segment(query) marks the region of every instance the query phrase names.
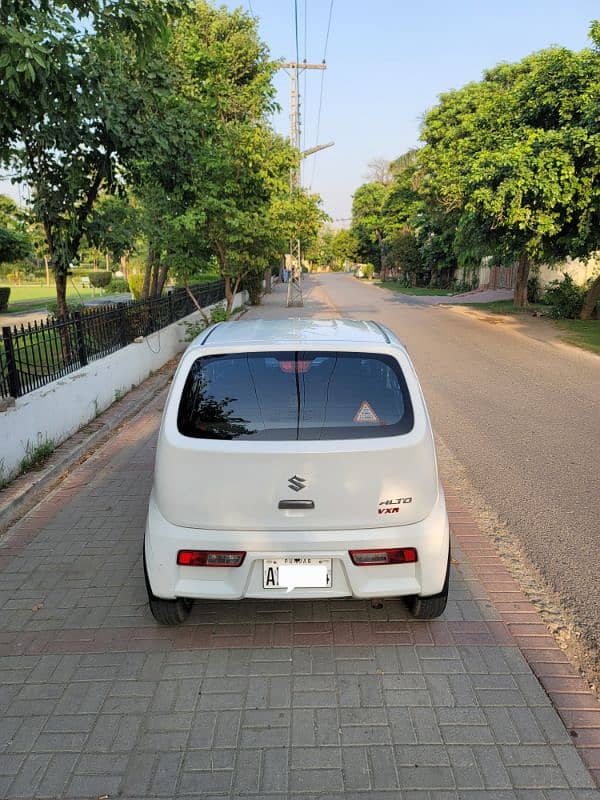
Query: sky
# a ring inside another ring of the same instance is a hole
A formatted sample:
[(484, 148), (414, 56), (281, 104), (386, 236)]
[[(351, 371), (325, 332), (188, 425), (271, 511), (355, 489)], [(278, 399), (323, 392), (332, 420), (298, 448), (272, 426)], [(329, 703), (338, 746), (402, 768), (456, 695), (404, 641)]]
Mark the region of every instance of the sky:
[[(434, 105), (440, 93), (480, 78), (484, 70), (502, 61), (517, 61), (532, 52), (555, 44), (578, 50), (589, 45), (587, 34), (591, 20), (600, 17), (598, 0), (445, 0), (334, 0), (325, 71), (319, 143), (335, 140), (335, 146), (307, 158), (303, 166), (303, 184), (322, 196), (325, 209), (341, 228), (351, 213), (352, 194), (365, 179), (369, 160), (380, 156), (390, 160), (418, 144), (421, 115)], [(259, 30), (273, 57), (295, 60), (294, 0), (226, 0), (230, 9), (239, 6), (259, 17)], [(297, 0), (299, 21), (299, 59), (318, 64), (323, 60), (330, 0)], [(303, 148), (315, 145), (321, 76), (317, 70), (307, 72), (300, 78)], [(282, 112), (273, 120), (277, 131), (289, 134), (289, 77), (282, 71), (275, 79)]]
[[(318, 144), (335, 140), (335, 146), (305, 159), (303, 166), (303, 185), (322, 195), (324, 208), (338, 227), (347, 226), (351, 211), (352, 194), (366, 178), (369, 160), (379, 157), (392, 159), (418, 144), (420, 119), (440, 93), (480, 78), (483, 70), (503, 61), (517, 61), (531, 52), (556, 44), (579, 50), (588, 45), (587, 30), (592, 19), (600, 17), (598, 0), (412, 0), (334, 0), (326, 59), (327, 71), (308, 70), (300, 77), (303, 150), (316, 144), (321, 75), (324, 79)], [(294, 17), (294, 0), (225, 0), (230, 9), (240, 6), (259, 18), (259, 32), (275, 59), (295, 60), (296, 52)], [(296, 0), (298, 7), (299, 59), (314, 63), (323, 62), (330, 0)], [(282, 70), (275, 79), (281, 111), (274, 119), (274, 127), (285, 136), (289, 134), (289, 77)], [(23, 192), (20, 188), (0, 181), (0, 191), (19, 199)]]

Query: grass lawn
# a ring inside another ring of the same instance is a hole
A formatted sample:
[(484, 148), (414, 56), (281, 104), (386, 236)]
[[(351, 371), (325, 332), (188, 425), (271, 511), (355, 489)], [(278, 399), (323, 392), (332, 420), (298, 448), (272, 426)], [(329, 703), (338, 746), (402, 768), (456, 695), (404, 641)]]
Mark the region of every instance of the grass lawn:
[(463, 305), (478, 310), (487, 311), (492, 313), (505, 314), (517, 314), (530, 313), (534, 311), (547, 311), (549, 307), (538, 303), (536, 304), (530, 304), (525, 308), (517, 307), (512, 300), (502, 300), (483, 303), (471, 303), (457, 302), (456, 305)]
[[(555, 321), (555, 325), (563, 332), (564, 341), (595, 353), (600, 354), (600, 320), (583, 321), (566, 319)], [(486, 303), (470, 304), (461, 303), (456, 305), (467, 305), (471, 308), (492, 313), (517, 315), (537, 311), (548, 312), (548, 306), (541, 304), (531, 304), (524, 308), (518, 307), (510, 300)]]
[[(55, 300), (56, 296), (55, 287), (51, 285), (50, 287), (35, 285), (28, 285), (18, 286), (10, 285), (11, 290), (9, 304), (9, 308), (14, 304), (20, 305), (32, 302), (38, 302), (41, 300)], [(93, 297), (93, 290), (90, 288), (82, 288), (78, 286), (74, 287), (70, 281), (67, 287), (67, 296), (72, 296)], [(100, 295), (102, 291), (97, 289), (96, 294)], [(10, 284), (0, 284), (6, 286)]]
[(452, 294), (452, 290), (446, 289), (439, 289), (424, 287), (407, 287), (396, 281), (380, 281), (380, 285), (384, 288), (390, 289), (406, 295), (421, 296), (448, 296)]
[(559, 320), (556, 325), (565, 333), (564, 340), (579, 347), (586, 349), (595, 353), (600, 354), (600, 320), (592, 320), (588, 321), (578, 320)]

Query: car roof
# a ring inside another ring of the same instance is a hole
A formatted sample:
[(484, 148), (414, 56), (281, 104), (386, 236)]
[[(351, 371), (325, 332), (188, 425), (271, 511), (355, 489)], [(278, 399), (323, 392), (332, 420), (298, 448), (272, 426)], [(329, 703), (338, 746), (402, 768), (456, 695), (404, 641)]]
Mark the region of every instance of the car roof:
[(245, 320), (219, 323), (205, 331), (195, 339), (192, 346), (199, 346), (206, 344), (211, 346), (244, 344), (281, 346), (283, 343), (295, 346), (310, 345), (326, 343), (365, 344), (400, 344), (393, 333), (374, 321), (339, 319), (286, 318), (288, 319), (267, 319)]

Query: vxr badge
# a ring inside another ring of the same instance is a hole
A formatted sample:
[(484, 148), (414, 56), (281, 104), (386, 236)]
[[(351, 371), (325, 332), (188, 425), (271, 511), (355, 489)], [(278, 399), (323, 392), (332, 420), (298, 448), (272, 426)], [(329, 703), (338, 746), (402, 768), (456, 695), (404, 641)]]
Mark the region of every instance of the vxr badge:
[(379, 502), (378, 511), (378, 515), (399, 513), (401, 505), (412, 503), (413, 497), (401, 497), (403, 498), (390, 499)]
[(297, 492), (301, 491), (305, 486), (307, 482), (307, 479), (294, 475), (288, 479), (288, 487), (293, 490)]

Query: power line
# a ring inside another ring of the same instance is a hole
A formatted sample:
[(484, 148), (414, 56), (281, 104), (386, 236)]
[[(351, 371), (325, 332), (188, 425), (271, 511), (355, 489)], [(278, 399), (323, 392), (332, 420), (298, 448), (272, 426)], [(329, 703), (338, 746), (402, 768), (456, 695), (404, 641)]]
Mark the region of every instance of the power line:
[[(315, 142), (318, 142), (320, 130), (320, 126), (324, 89), (325, 71), (322, 71), (321, 76), (319, 99), (316, 130), (316, 135)], [(334, 0), (330, 0), (328, 19), (324, 48), (323, 59), (323, 63), (326, 63), (327, 52), (330, 33)], [(309, 185), (312, 189), (316, 171), (316, 157), (313, 162), (310, 184)]]
[[(303, 150), (306, 146), (306, 133), (308, 122), (308, 105), (307, 82), (307, 71), (304, 71), (303, 103), (304, 113), (304, 121), (302, 141)], [(308, 48), (307, 44), (308, 38), (308, 11), (307, 4), (308, 0), (304, 0), (304, 62), (307, 63), (307, 54)]]
[[(299, 61), (299, 45), (298, 22), (298, 0), (294, 0), (294, 13), (295, 35), (296, 62), (296, 65)], [(296, 69), (297, 72), (297, 66)]]
[(329, 10), (327, 30), (326, 34), (324, 50), (324, 54), (323, 61), (327, 60), (326, 59), (326, 55), (327, 51), (330, 32), (332, 17), (332, 15), (334, 0), (330, 0), (330, 5)]

